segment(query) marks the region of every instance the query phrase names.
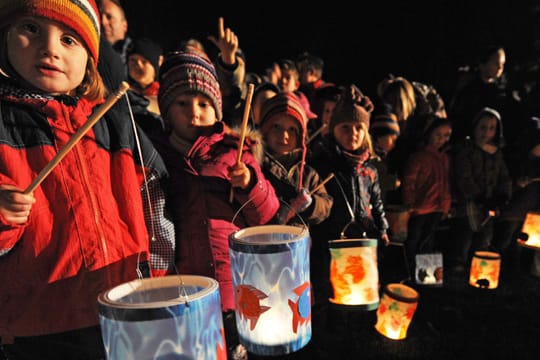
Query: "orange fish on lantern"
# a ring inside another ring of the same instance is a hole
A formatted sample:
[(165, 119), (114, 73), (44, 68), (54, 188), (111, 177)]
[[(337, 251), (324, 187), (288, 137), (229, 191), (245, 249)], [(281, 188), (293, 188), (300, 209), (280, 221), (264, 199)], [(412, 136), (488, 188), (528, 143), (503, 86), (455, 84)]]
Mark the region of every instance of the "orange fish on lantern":
[(307, 323), (311, 318), (311, 307), (310, 290), (310, 286), (309, 282), (306, 282), (301, 285), (297, 287), (293, 290), (295, 294), (297, 294), (299, 299), (295, 302), (289, 298), (288, 303), (292, 311), (293, 315), (292, 324), (293, 332), (297, 333), (298, 326)]
[(250, 330), (254, 329), (261, 314), (270, 309), (270, 307), (261, 305), (260, 301), (268, 297), (266, 294), (251, 285), (238, 285), (235, 289), (236, 308), (242, 319), (248, 319), (250, 322)]

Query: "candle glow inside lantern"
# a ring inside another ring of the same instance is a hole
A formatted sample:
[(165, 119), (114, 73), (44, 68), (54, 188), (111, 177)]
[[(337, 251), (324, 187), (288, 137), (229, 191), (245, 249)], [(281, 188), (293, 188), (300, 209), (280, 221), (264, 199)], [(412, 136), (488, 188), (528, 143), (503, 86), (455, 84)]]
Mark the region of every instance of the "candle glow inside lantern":
[(390, 283), (385, 286), (382, 298), (376, 313), (377, 317), (375, 328), (379, 333), (391, 339), (398, 340), (406, 339), (407, 332), (417, 307), (419, 296), (417, 291), (410, 287), (400, 283)]
[(229, 249), (236, 305), (236, 320), (240, 341), (248, 351), (258, 355), (283, 355), (299, 350), (311, 340), (311, 289), (309, 265), (310, 237), (306, 227), (279, 225), (265, 225), (245, 228), (229, 235)]
[(225, 359), (227, 355), (224, 333), (218, 282), (212, 278), (190, 275), (172, 275), (162, 277), (138, 279), (122, 284), (100, 294), (98, 298), (100, 326), (108, 360), (181, 358), (198, 359)]
[(329, 249), (331, 257), (330, 264), (330, 279), (333, 289), (334, 297), (328, 300), (334, 304), (348, 306), (353, 306), (367, 310), (375, 310), (379, 302), (379, 280), (377, 260), (377, 239), (340, 239), (329, 241)]
[(526, 216), (522, 227), (521, 232), (527, 234), (527, 240), (518, 239), (518, 243), (522, 246), (532, 248), (536, 250), (540, 250), (540, 212), (528, 212)]
[(471, 263), (469, 279), (469, 285), (479, 288), (490, 289), (494, 289), (498, 287), (501, 258), (499, 253), (488, 251), (476, 251), (472, 259)]

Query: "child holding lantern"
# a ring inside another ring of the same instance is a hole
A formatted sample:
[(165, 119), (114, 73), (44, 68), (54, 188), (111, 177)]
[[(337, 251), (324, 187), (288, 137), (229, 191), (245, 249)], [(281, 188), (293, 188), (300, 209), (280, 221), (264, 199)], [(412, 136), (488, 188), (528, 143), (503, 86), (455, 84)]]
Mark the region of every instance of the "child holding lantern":
[[(236, 332), (234, 320), (235, 301), (234, 297), (228, 240), (230, 234), (244, 227), (265, 224), (273, 220), (279, 207), (279, 201), (272, 186), (263, 174), (256, 156), (257, 142), (248, 136), (242, 144), (240, 136), (231, 130), (222, 120), (222, 97), (214, 66), (210, 61), (193, 51), (171, 53), (165, 59), (160, 69), (158, 103), (167, 128), (166, 132), (153, 137), (154, 144), (163, 157), (171, 177), (168, 189), (168, 199), (176, 230), (176, 267), (179, 273), (213, 277), (219, 282), (222, 308), (224, 314), (226, 338)], [(235, 347), (234, 338), (230, 337), (226, 340), (229, 348)], [(241, 162), (236, 162), (241, 144)]]
[[(112, 108), (72, 147), (67, 147), (78, 129), (84, 128), (103, 101), (105, 88), (97, 69), (99, 46), (100, 15), (94, 0), (80, 1), (4, 0), (0, 6), (0, 34), (3, 41), (0, 63), (0, 279), (2, 286), (0, 301), (0, 336), (4, 357), (21, 359), (103, 359), (105, 355), (98, 319), (98, 293), (141, 276), (160, 275), (169, 270), (167, 256), (173, 254), (174, 243), (161, 242), (161, 234), (172, 234), (172, 229), (155, 229), (159, 239), (158, 243), (171, 252), (165, 251), (161, 267), (150, 266), (149, 234), (145, 222), (144, 201), (140, 191), (144, 184), (158, 197), (160, 189), (158, 182), (166, 176), (164, 164), (147, 138), (140, 133), (140, 154), (126, 108), (118, 106)], [(39, 173), (56, 159), (63, 149), (70, 149), (38, 186), (31, 186)], [(148, 180), (143, 182), (143, 172)]]

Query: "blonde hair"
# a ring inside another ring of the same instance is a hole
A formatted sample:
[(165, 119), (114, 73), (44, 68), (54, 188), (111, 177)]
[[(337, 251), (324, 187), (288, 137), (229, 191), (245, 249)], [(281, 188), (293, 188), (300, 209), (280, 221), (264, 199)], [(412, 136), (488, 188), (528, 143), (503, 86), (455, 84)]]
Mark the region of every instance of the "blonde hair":
[(360, 147), (360, 149), (365, 150), (366, 148), (371, 157), (375, 155), (373, 144), (371, 136), (369, 132), (368, 126), (365, 122), (360, 122), (361, 128), (363, 129), (364, 133), (364, 138), (362, 143)]
[(107, 89), (97, 68), (97, 64), (90, 55), (88, 58), (85, 75), (81, 83), (74, 91), (74, 95), (87, 99), (91, 101), (96, 101), (101, 99), (107, 96)]
[(416, 108), (416, 99), (413, 85), (406, 79), (402, 77), (396, 77), (391, 79), (390, 79), (382, 89), (381, 98), (391, 106), (394, 113), (398, 116), (399, 122), (405, 122), (414, 112)]

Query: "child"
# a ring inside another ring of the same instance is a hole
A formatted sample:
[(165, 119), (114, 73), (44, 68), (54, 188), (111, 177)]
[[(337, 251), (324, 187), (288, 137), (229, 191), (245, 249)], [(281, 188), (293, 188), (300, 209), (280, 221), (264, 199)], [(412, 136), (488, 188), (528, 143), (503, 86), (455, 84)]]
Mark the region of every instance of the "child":
[[(267, 224), (274, 218), (279, 207), (279, 201), (272, 186), (264, 176), (254, 153), (256, 144), (247, 137), (242, 152), (241, 162), (237, 163), (239, 136), (228, 129), (222, 119), (221, 91), (213, 64), (197, 52), (174, 52), (166, 57), (160, 71), (160, 91), (158, 97), (161, 113), (169, 130), (160, 136), (153, 138), (156, 147), (163, 157), (171, 177), (168, 195), (177, 235), (176, 243), (177, 247), (176, 267), (180, 273), (202, 275), (214, 278), (219, 282), (222, 308), (224, 314), (226, 342), (229, 348), (234, 348), (238, 340), (228, 337), (235, 334), (234, 315), (235, 306), (228, 243), (229, 235), (243, 227)], [(232, 190), (234, 197), (232, 203), (229, 198)]]
[[(25, 193), (25, 189), (88, 119), (105, 94), (105, 88), (97, 70), (99, 42), (99, 15), (95, 1), (36, 0), (22, 1), (4, 0), (0, 6), (0, 35), (6, 42), (2, 48), (0, 66), (3, 74), (0, 78), (0, 242), (0, 280), (2, 284), (0, 314), (0, 337), (7, 358), (57, 359), (61, 358), (102, 359), (105, 355), (98, 319), (98, 294), (120, 284), (137, 279), (139, 271), (148, 277), (149, 238), (145, 221), (141, 192), (144, 170), (148, 179), (148, 186), (157, 191), (153, 184), (166, 174), (164, 164), (146, 137), (140, 136), (142, 155), (138, 152), (126, 107), (114, 106), (65, 156), (32, 193)], [(153, 269), (161, 274), (167, 271), (168, 261), (164, 258), (164, 269)], [(145, 169), (139, 160), (145, 159)]]
[(451, 134), (451, 125), (450, 121), (432, 114), (422, 116), (424, 125), (423, 140), (418, 151), (412, 153), (407, 160), (404, 170), (402, 189), (403, 204), (409, 209), (409, 214), (407, 238), (405, 244), (410, 269), (415, 269), (415, 255), (419, 253), (429, 253), (436, 250), (434, 237), (441, 220), (447, 217), (451, 204), (450, 181), (450, 158), (446, 150)]
[(127, 57), (128, 79), (132, 91), (139, 95), (144, 97), (148, 101), (147, 110), (159, 115), (159, 109), (157, 101), (157, 96), (159, 89), (159, 83), (157, 79), (159, 68), (163, 60), (163, 51), (159, 44), (148, 38), (138, 38), (131, 42), (127, 50)]
[(390, 170), (388, 164), (388, 154), (395, 148), (397, 140), (400, 134), (400, 130), (396, 115), (388, 110), (375, 113), (370, 121), (370, 126), (369, 130), (373, 143), (373, 148), (376, 156), (373, 159), (372, 163), (377, 168), (383, 203), (385, 207), (390, 204), (401, 204), (399, 193), (401, 182), (396, 172)]
[(501, 149), (503, 138), (500, 114), (494, 109), (486, 107), (479, 111), (472, 122), (472, 134), (463, 142), (455, 147), (453, 170), (453, 179), (456, 197), (456, 214), (452, 226), (453, 238), (455, 242), (455, 247), (450, 255), (451, 265), (450, 272), (463, 273), (472, 257), (471, 251), (489, 249), (493, 234), (493, 221), (490, 221), (490, 214), (496, 213), (499, 208), (506, 204), (510, 200), (512, 192), (512, 182)]
[(278, 221), (283, 224), (288, 223), (297, 223), (301, 224), (320, 223), (328, 217), (332, 204), (332, 199), (327, 193), (324, 185), (311, 194), (309, 193), (318, 186), (322, 180), (313, 168), (305, 164), (306, 150), (305, 142), (307, 118), (301, 104), (293, 93), (280, 93), (262, 103), (260, 127), (265, 146), (265, 154), (263, 162), (263, 172), (270, 181), (283, 203), (279, 212)]
[(313, 277), (316, 297), (318, 293), (316, 286), (320, 286), (319, 294), (327, 299), (329, 295), (329, 252), (327, 244), (328, 240), (345, 238), (376, 238), (386, 245), (390, 242), (387, 233), (388, 225), (383, 206), (377, 170), (369, 161), (373, 154), (371, 139), (368, 132), (370, 114), (364, 105), (371, 109), (372, 102), (365, 98), (354, 85), (347, 88), (336, 106), (329, 125), (329, 133), (327, 137), (327, 150), (319, 153), (318, 157), (312, 159), (311, 164), (324, 179), (332, 172), (336, 176), (326, 184), (326, 189), (334, 200), (330, 216), (320, 224), (312, 226), (312, 237), (313, 241), (312, 256), (313, 261), (312, 268), (319, 270)]

